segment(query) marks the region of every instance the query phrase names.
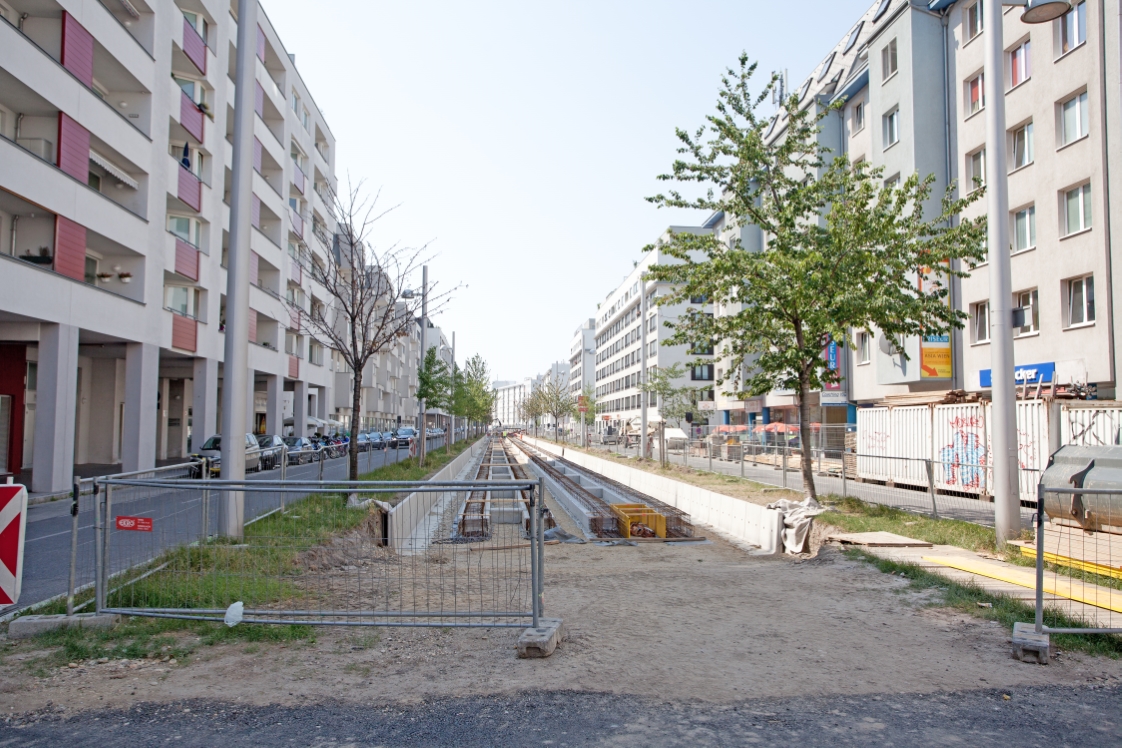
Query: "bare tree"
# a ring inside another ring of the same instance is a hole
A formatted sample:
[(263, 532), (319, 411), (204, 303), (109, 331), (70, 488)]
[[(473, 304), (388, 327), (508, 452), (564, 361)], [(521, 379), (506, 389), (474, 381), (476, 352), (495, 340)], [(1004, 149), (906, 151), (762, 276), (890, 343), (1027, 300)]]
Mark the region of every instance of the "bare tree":
[[(298, 319), (299, 330), (327, 348), (337, 351), (353, 373), (348, 476), (350, 480), (358, 480), (358, 436), (361, 420), (361, 394), (363, 371), (372, 358), (391, 349), (400, 339), (408, 337), (417, 325), (422, 302), (421, 293), (413, 293), (415, 276), (429, 258), (428, 244), (410, 248), (394, 243), (381, 249), (372, 241), (372, 233), (379, 220), (396, 207), (382, 209), (379, 204), (380, 192), (368, 196), (361, 181), (342, 195), (330, 190), (322, 196), (335, 224), (334, 235), (323, 225), (313, 226), (313, 233), (332, 251), (325, 267), (303, 253), (301, 263), (325, 289), (328, 299), (324, 302), (312, 301), (307, 307), (298, 300), (287, 302), (295, 323)], [(438, 291), (431, 283), (428, 295), (429, 317), (440, 311), (450, 298), (451, 291)], [(304, 424), (296, 424), (298, 436)]]

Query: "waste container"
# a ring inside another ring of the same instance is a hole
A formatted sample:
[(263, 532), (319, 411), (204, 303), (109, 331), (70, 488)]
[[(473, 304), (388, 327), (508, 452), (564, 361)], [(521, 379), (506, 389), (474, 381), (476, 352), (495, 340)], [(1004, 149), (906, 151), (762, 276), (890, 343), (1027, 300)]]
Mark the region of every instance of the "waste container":
[(1045, 494), (1044, 510), (1050, 521), (1060, 525), (1081, 527), (1085, 530), (1122, 533), (1122, 446), (1083, 446), (1069, 445), (1060, 448), (1050, 457), (1048, 465), (1041, 478), (1041, 484), (1046, 488), (1118, 489), (1118, 494)]

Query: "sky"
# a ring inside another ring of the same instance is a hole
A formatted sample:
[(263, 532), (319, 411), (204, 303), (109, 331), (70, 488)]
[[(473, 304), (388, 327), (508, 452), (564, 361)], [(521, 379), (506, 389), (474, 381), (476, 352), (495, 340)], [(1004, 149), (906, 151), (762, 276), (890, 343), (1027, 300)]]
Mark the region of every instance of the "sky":
[(870, 6), (871, 0), (718, 1), (616, 0), (554, 2), (397, 0), (262, 0), (267, 13), (336, 138), (336, 172), (341, 188), (360, 179), (391, 211), (371, 237), (376, 245), (428, 246), (430, 283), (455, 292), (433, 321), (449, 334), (455, 330), (458, 362), (478, 352), (489, 363), (494, 380), (514, 380), (544, 372), (553, 361), (567, 360), (573, 335), (668, 225), (698, 225), (706, 215), (658, 209), (643, 199), (666, 188), (655, 178), (668, 170), (676, 154), (675, 127), (694, 131), (714, 109), (721, 75), (744, 51), (766, 72), (787, 69), (792, 87), (802, 81)]

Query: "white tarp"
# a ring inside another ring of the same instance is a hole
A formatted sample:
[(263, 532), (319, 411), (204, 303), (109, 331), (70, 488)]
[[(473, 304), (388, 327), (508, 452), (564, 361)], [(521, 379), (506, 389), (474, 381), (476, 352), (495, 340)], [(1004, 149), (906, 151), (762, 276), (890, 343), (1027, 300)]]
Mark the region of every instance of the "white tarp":
[(812, 497), (808, 497), (801, 502), (795, 502), (784, 498), (767, 505), (766, 509), (773, 509), (779, 511), (783, 514), (783, 541), (786, 552), (792, 554), (802, 553), (812, 525), (813, 517), (825, 511)]

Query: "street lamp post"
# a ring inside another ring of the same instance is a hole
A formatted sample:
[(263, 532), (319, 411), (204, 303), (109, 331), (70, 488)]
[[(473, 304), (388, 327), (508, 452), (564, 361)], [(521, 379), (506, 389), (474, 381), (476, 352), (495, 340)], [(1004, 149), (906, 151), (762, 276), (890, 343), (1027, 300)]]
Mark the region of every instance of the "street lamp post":
[(1013, 316), (1010, 257), (1004, 80), (1003, 5), (1026, 7), (1020, 19), (1026, 23), (1047, 23), (1067, 12), (1071, 7), (1067, 0), (1032, 0), (1008, 1), (982, 0), (984, 4), (985, 63), (984, 86), (986, 101), (986, 180), (988, 196), (988, 244), (990, 281), (991, 373), (993, 423), (991, 429), (996, 541), (999, 548), (1020, 534), (1020, 512), (1013, 339)]

